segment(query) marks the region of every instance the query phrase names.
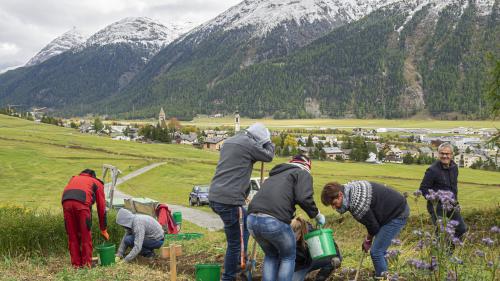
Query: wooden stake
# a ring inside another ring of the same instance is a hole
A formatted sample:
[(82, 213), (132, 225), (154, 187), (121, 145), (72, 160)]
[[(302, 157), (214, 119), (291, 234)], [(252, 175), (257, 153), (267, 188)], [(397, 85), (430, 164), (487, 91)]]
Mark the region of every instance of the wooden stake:
[(159, 256), (163, 259), (170, 259), (170, 279), (168, 280), (176, 281), (177, 275), (176, 264), (177, 266), (177, 257), (181, 256), (183, 255), (182, 251), (182, 247), (181, 245), (177, 245), (172, 243), (168, 247), (166, 246), (161, 248), (160, 250), (161, 256)]
[(177, 280), (176, 259), (176, 255), (175, 246), (174, 244), (170, 244), (170, 279), (171, 281), (175, 281)]

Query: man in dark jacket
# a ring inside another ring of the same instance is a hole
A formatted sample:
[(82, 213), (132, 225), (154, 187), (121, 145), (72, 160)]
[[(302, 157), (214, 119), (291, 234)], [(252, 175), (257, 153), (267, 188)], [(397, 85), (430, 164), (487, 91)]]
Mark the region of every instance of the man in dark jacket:
[(366, 227), (368, 233), (362, 245), (363, 251), (370, 253), (375, 270), (375, 276), (380, 277), (387, 269), (387, 263), (385, 259), (386, 252), (391, 243), (392, 239), (397, 236), (400, 231), (405, 225), (410, 212), (409, 207), (404, 196), (392, 189), (381, 184), (365, 181), (354, 181), (343, 185), (333, 182), (328, 183), (324, 186), (321, 197), (323, 205), (330, 205), (340, 213), (350, 212), (355, 219)]
[(262, 248), (265, 254), (262, 281), (279, 281), (292, 280), (295, 268), (296, 248), (296, 239), (290, 223), (295, 214), (297, 204), (303, 209), (310, 218), (315, 218), (320, 225), (325, 224), (325, 218), (319, 211), (313, 199), (313, 180), (310, 174), (311, 162), (306, 156), (297, 155), (289, 163), (279, 164), (270, 171), (270, 176), (264, 183), (260, 190), (253, 198), (249, 205), (248, 228), (252, 236)]
[[(274, 146), (270, 139), (270, 132), (262, 123), (255, 123), (245, 130), (229, 139), (225, 140), (220, 152), (220, 158), (213, 178), (209, 190), (209, 201), (211, 209), (220, 216), (223, 222), (227, 241), (227, 248), (224, 263), (224, 272), (221, 280), (234, 280), (241, 269), (240, 266), (241, 245), (240, 236), (243, 236), (244, 253), (246, 253), (247, 245), (249, 236), (246, 225), (246, 211), (242, 207), (245, 203), (246, 192), (249, 186), (254, 162), (258, 161), (271, 162), (274, 156)], [(240, 216), (243, 221), (243, 233), (241, 233), (239, 224)]]
[(460, 213), (460, 209), (458, 203), (458, 190), (457, 186), (458, 178), (458, 167), (453, 160), (453, 146), (449, 143), (443, 143), (438, 148), (439, 160), (434, 162), (426, 171), (420, 186), (420, 190), (425, 198), (429, 195), (430, 189), (436, 192), (440, 190), (452, 192), (454, 198), (452, 198), (454, 207), (450, 210), (444, 210), (441, 200), (437, 202), (435, 207), (431, 199), (427, 201), (427, 208), (435, 226), (439, 217), (445, 216), (458, 222), (458, 224), (455, 229), (455, 236), (461, 238), (467, 230), (467, 227)]
[(106, 240), (110, 238), (107, 232), (106, 209), (103, 182), (97, 178), (94, 170), (86, 169), (77, 176), (73, 176), (65, 188), (62, 197), (62, 201), (65, 225), (68, 238), (68, 245), (70, 253), (72, 265), (77, 268), (84, 266), (91, 266), (93, 246), (92, 245), (91, 230), (92, 220), (91, 215), (93, 202), (97, 202), (97, 209), (101, 233)]

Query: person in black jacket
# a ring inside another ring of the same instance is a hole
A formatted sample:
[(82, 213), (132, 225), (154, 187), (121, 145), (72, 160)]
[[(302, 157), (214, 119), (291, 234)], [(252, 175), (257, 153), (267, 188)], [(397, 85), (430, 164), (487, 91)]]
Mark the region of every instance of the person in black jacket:
[(387, 263), (385, 259), (386, 251), (391, 244), (391, 240), (398, 235), (401, 230), (406, 224), (410, 212), (409, 207), (404, 196), (398, 192), (384, 185), (378, 183), (365, 181), (353, 181), (343, 185), (336, 182), (327, 183), (324, 187), (322, 193), (321, 198), (323, 205), (330, 205), (340, 213), (350, 212), (355, 219), (366, 227), (368, 233), (362, 245), (362, 250), (370, 253), (375, 270), (376, 277), (381, 277), (383, 272), (387, 271)]
[(431, 200), (427, 200), (427, 208), (435, 227), (438, 218), (445, 216), (458, 222), (458, 224), (455, 228), (455, 237), (460, 238), (467, 232), (467, 227), (460, 213), (460, 210), (458, 202), (458, 190), (457, 186), (458, 178), (458, 167), (453, 160), (453, 146), (449, 143), (443, 143), (438, 148), (439, 160), (434, 162), (426, 171), (419, 189), (424, 197), (428, 196), (431, 189), (436, 192), (440, 190), (452, 192), (454, 198), (452, 198), (454, 208), (447, 210), (443, 207), (442, 202), (438, 201), (435, 207)]
[(264, 182), (262, 187), (249, 204), (247, 223), (249, 232), (263, 250), (265, 254), (262, 281), (292, 281), (295, 265), (295, 236), (291, 228), (290, 223), (295, 213), (295, 205), (298, 204), (307, 214), (311, 218), (315, 218), (319, 225), (325, 224), (325, 218), (319, 211), (313, 199), (313, 180), (310, 174), (311, 162), (306, 156), (296, 155), (289, 163), (279, 164), (270, 171), (270, 177)]
[(328, 257), (313, 261), (309, 252), (308, 245), (304, 238), (304, 237), (308, 232), (313, 231), (312, 225), (301, 217), (297, 216), (292, 220), (291, 225), (292, 229), (294, 232), (296, 240), (296, 248), (295, 271), (293, 277), (293, 281), (303, 281), (308, 273), (319, 269), (319, 271), (316, 275), (314, 281), (322, 281), (327, 280), (331, 273), (336, 269), (340, 267), (342, 259), (338, 246), (335, 242), (335, 246), (337, 254), (332, 257)]

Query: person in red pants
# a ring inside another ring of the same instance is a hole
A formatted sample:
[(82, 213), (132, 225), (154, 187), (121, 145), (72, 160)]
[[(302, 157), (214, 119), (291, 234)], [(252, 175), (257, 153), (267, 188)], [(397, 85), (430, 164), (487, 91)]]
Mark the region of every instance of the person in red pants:
[(64, 215), (65, 226), (68, 237), (68, 246), (70, 253), (72, 265), (76, 268), (85, 266), (90, 267), (91, 265), (93, 248), (91, 235), (92, 215), (92, 204), (97, 201), (97, 209), (101, 234), (106, 240), (110, 240), (107, 231), (106, 209), (103, 182), (97, 178), (94, 170), (86, 169), (77, 176), (73, 176), (65, 188), (62, 197), (62, 203)]

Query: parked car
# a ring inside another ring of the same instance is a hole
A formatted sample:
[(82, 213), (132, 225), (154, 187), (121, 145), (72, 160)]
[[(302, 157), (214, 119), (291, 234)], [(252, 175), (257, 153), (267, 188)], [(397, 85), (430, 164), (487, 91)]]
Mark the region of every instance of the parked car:
[(192, 190), (189, 196), (189, 205), (192, 206), (197, 205), (195, 206), (200, 206), (204, 204), (209, 204), (208, 198), (208, 194), (209, 186), (207, 185), (195, 185)]
[[(192, 206), (197, 205), (195, 206), (200, 206), (205, 204), (209, 204), (208, 198), (208, 194), (209, 186), (207, 185), (195, 185), (192, 190), (189, 196), (189, 205)], [(249, 186), (246, 192), (246, 205), (251, 201), (254, 196), (259, 190), (261, 185), (260, 182), (260, 178), (251, 178), (250, 181)]]
[[(255, 177), (257, 178), (251, 178), (250, 181), (249, 187), (246, 192), (246, 205), (248, 205), (251, 200), (252, 200), (254, 196), (260, 189), (261, 184), (260, 179), (260, 178)], [(264, 182), (266, 179), (268, 178), (264, 178)]]

